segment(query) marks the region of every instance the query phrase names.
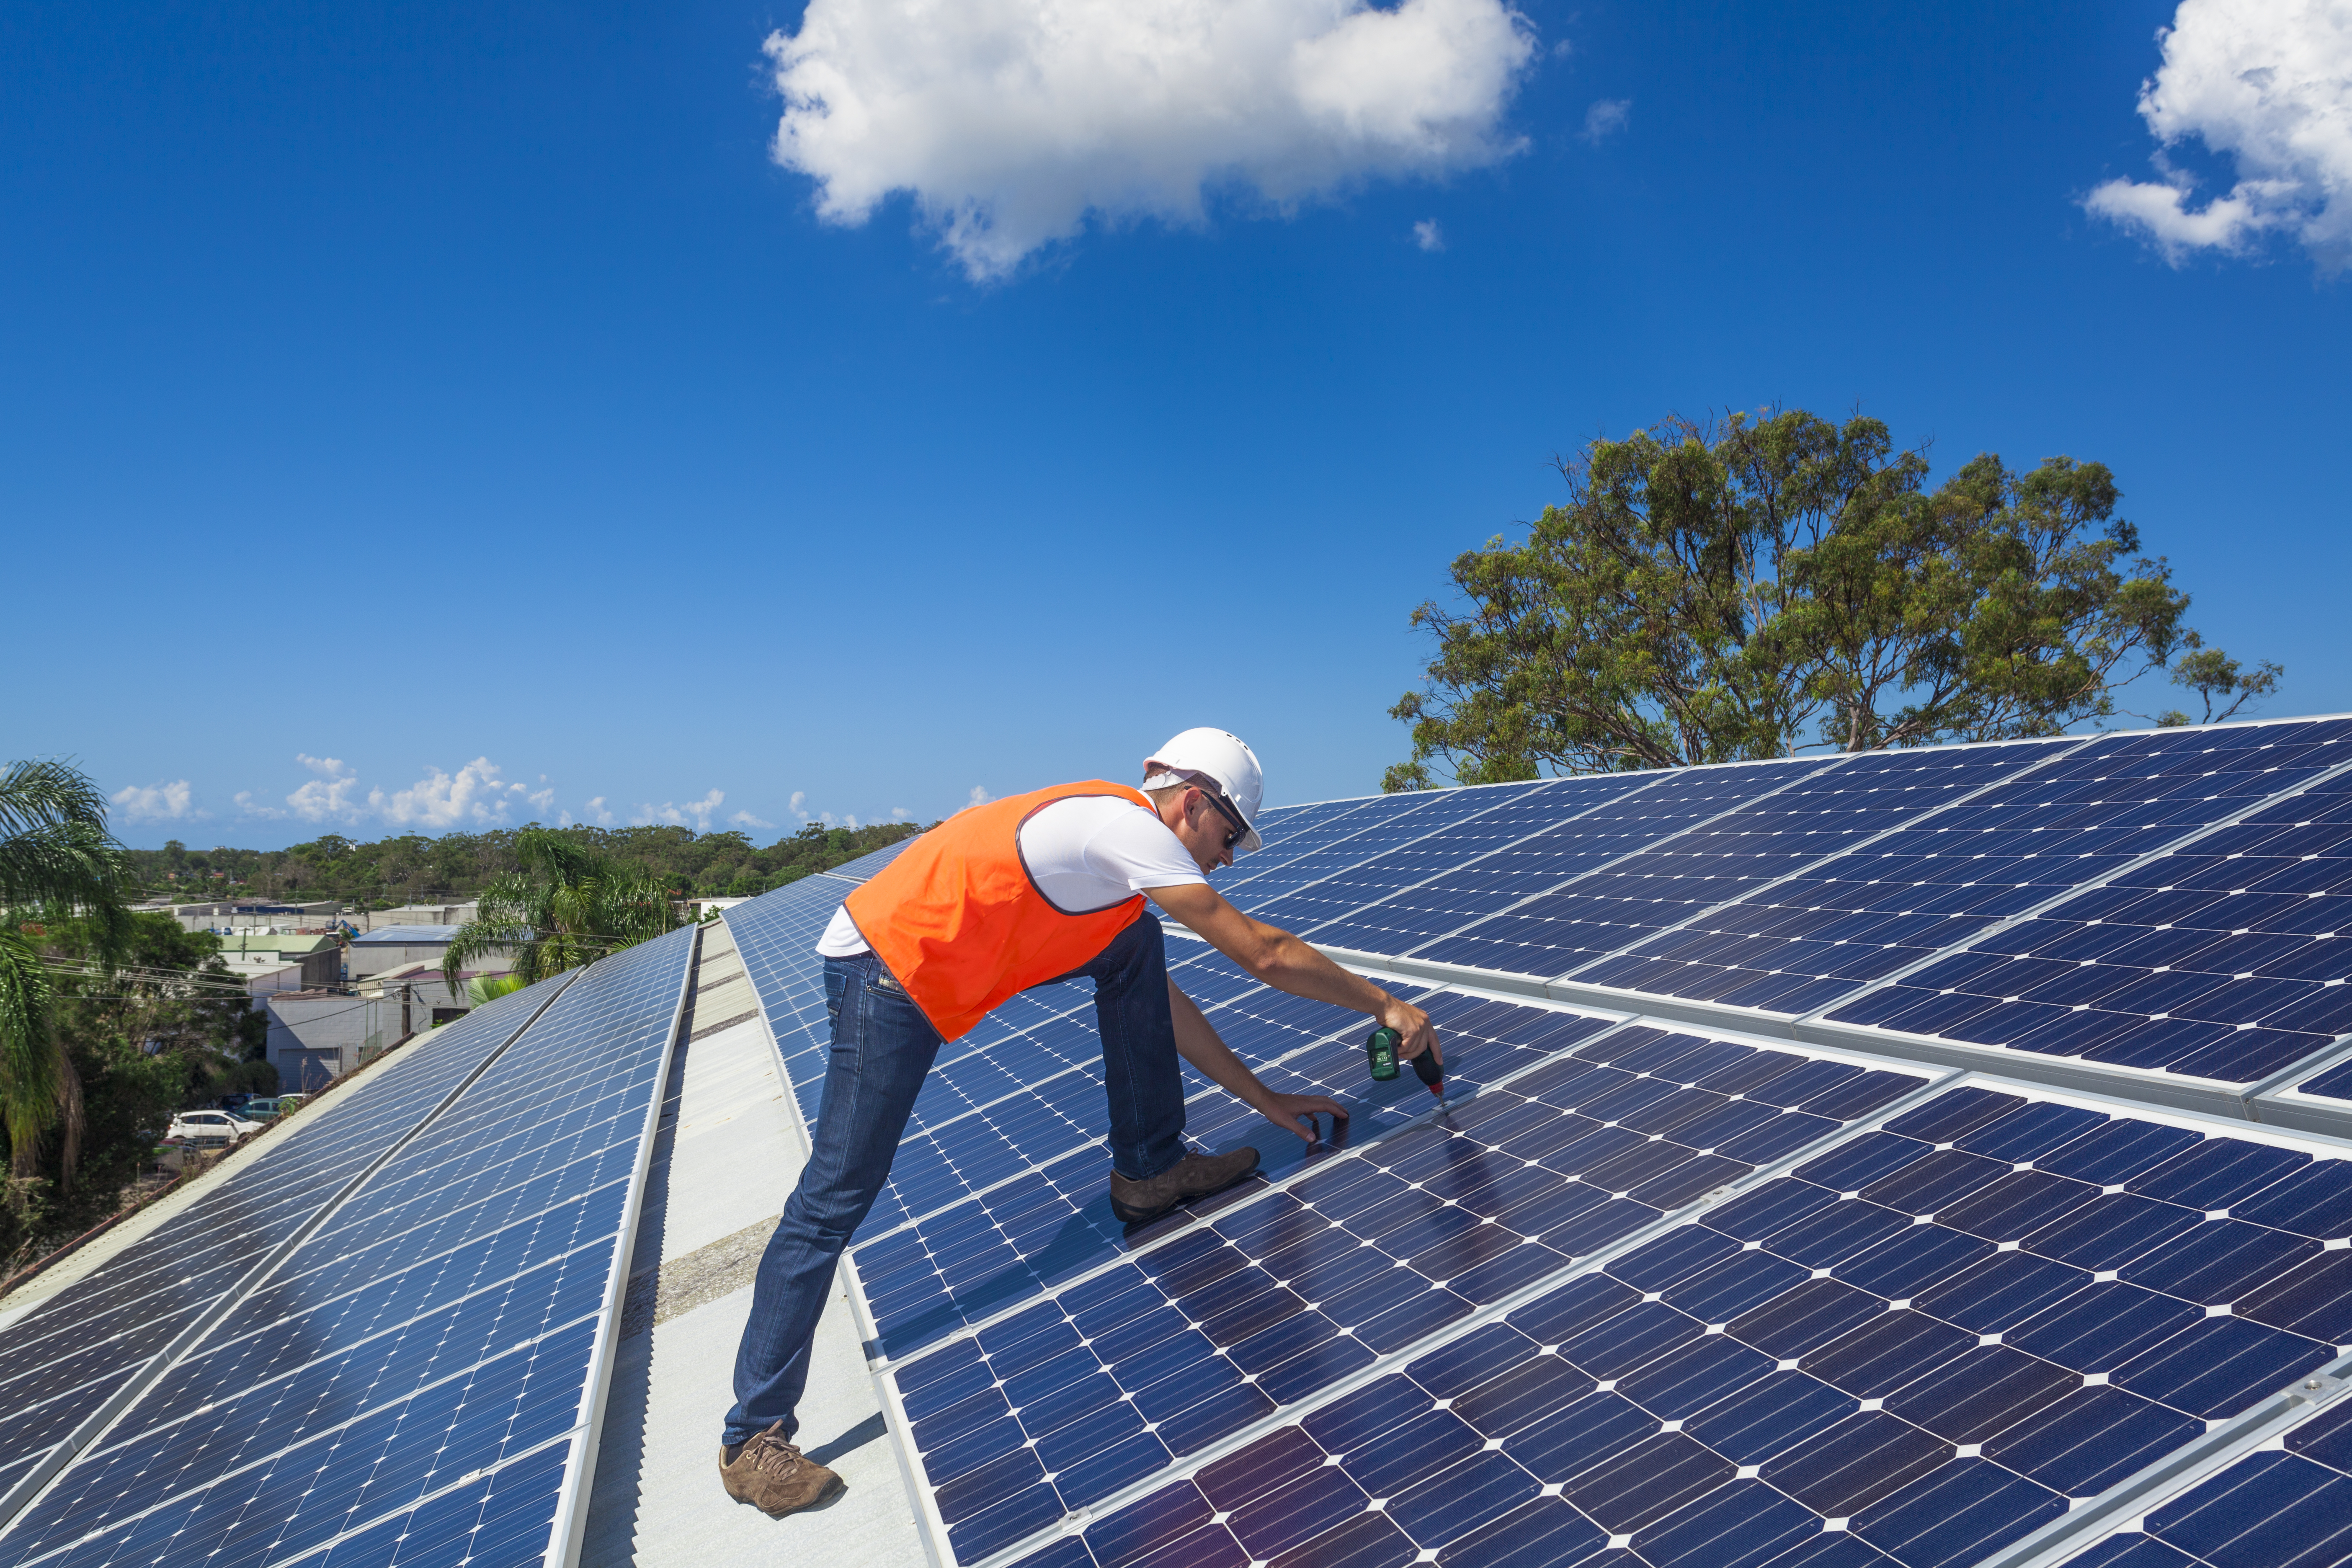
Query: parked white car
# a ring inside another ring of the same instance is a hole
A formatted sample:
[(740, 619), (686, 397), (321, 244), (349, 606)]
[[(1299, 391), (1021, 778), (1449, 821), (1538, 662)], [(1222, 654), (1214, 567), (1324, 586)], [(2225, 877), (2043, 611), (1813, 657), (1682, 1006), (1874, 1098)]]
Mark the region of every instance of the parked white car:
[(188, 1110), (175, 1115), (165, 1136), (170, 1140), (178, 1140), (199, 1145), (226, 1146), (263, 1131), (263, 1124), (245, 1121), (221, 1110)]

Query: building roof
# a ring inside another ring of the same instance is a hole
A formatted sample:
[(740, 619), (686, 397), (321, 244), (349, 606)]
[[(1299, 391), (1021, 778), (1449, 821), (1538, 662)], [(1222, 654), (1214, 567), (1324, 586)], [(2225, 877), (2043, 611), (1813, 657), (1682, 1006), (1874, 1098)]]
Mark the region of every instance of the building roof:
[(383, 927), (354, 936), (352, 945), (425, 945), (448, 943), (461, 928), (454, 925), (398, 925)]

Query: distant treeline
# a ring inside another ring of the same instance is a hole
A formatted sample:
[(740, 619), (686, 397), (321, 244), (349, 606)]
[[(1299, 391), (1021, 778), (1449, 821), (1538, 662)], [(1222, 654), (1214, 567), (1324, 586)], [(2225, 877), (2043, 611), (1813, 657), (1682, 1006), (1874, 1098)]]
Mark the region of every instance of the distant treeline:
[[(411, 834), (362, 843), (335, 834), (274, 851), (221, 847), (199, 852), (174, 839), (159, 850), (130, 850), (130, 861), (150, 894), (196, 900), (229, 896), (298, 901), (335, 899), (383, 908), (413, 902), (457, 901), (474, 896), (491, 878), (516, 868), (513, 829), (431, 837)], [(854, 859), (921, 831), (919, 824), (887, 824), (851, 828), (813, 825), (762, 848), (737, 830), (700, 833), (675, 825), (607, 828), (582, 825), (564, 829), (604, 856), (648, 868), (682, 896), (751, 896)]]

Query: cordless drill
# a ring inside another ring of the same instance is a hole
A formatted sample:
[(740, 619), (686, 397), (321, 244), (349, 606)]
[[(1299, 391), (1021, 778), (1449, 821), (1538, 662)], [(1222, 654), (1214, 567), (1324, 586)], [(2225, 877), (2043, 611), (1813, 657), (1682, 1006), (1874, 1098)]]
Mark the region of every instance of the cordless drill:
[[(1400, 1076), (1398, 1050), (1402, 1037), (1394, 1030), (1384, 1026), (1375, 1028), (1366, 1044), (1370, 1077), (1377, 1081), (1392, 1081)], [(1411, 1059), (1416, 1074), (1434, 1096), (1443, 1097), (1443, 1069), (1433, 1050), (1426, 1050)]]

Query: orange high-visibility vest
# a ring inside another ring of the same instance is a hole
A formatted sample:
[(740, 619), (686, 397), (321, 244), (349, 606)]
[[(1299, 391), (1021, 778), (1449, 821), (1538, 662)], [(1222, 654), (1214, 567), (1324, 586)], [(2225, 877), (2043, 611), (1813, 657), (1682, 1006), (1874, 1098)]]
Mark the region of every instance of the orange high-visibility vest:
[(896, 859), (844, 900), (859, 933), (946, 1041), (959, 1039), (1009, 996), (1073, 972), (1098, 954), (1144, 911), (1143, 894), (1096, 911), (1073, 912), (1057, 908), (1037, 887), (1020, 852), (1017, 833), (1031, 815), (1063, 799), (1113, 796), (1150, 810), (1149, 798), (1133, 787), (1090, 780), (1032, 792), (965, 810), (913, 841)]

